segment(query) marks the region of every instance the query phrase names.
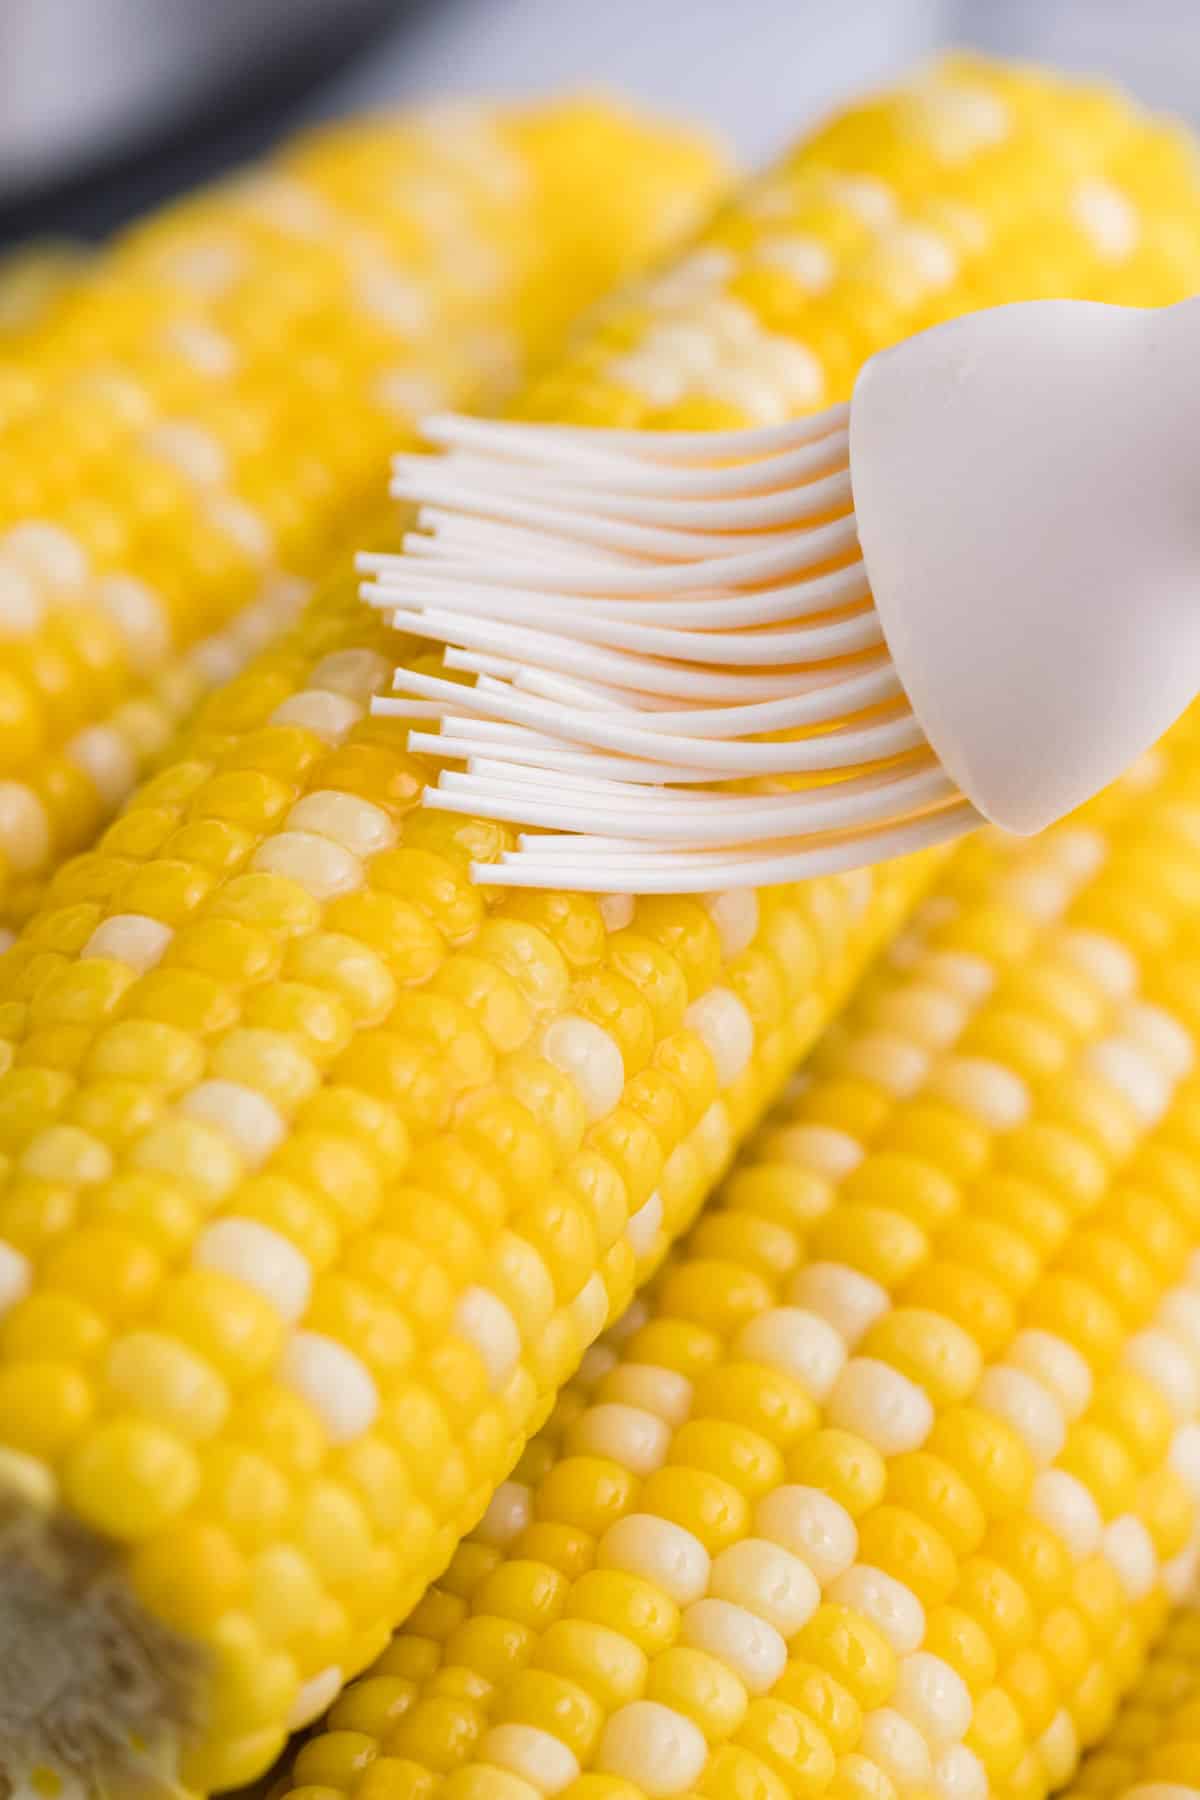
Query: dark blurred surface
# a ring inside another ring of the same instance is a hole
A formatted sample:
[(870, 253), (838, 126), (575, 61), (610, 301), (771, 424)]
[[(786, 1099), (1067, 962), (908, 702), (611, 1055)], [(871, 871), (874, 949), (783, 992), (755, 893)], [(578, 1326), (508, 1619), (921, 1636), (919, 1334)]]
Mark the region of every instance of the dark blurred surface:
[[(135, 215), (265, 149), (312, 107), (324, 85), (353, 70), (381, 39), (427, 0), (231, 0), (232, 13), (218, 0), (112, 0), (112, 37), (95, 27), (109, 0), (0, 0), (0, 246), (34, 235), (98, 238)], [(161, 32), (161, 41), (145, 45), (135, 80), (129, 69), (138, 32)], [(72, 39), (72, 17), (87, 22), (88, 29)]]
[[(582, 87), (609, 88), (720, 130), (746, 161), (762, 160), (828, 108), (919, 61), (939, 45), (961, 43), (1117, 78), (1145, 101), (1200, 119), (1200, 0), (470, 0), (0, 0), (0, 247), (28, 235), (103, 235), (115, 225), (257, 152), (300, 121), (357, 108), (460, 94), (526, 96)], [(239, 46), (216, 86), (197, 51), (191, 72), (167, 69), (171, 23), (187, 44), (222, 18)], [(87, 177), (45, 185), (45, 153), (57, 144), (60, 160), (85, 156)], [(91, 108), (90, 151), (70, 100), (72, 80)], [(150, 25), (162, 39), (155, 85)], [(140, 103), (134, 104), (134, 65), (142, 71)], [(34, 178), (41, 127), (43, 180)], [(129, 22), (145, 21), (145, 45)], [(96, 96), (109, 92), (107, 115)]]

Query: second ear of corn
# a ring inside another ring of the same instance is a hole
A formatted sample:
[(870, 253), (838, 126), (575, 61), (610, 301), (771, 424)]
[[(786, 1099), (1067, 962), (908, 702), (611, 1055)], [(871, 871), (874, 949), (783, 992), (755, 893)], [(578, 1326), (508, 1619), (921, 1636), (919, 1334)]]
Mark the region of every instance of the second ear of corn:
[[(505, 844), (501, 828), (418, 810), (427, 766), (405, 752), (403, 724), (366, 711), (404, 648), (339, 589), (203, 709), (175, 757), (88, 854), (63, 868), (0, 969), (0, 1438), (9, 1482), (46, 1510), (38, 1604), (69, 1611), (76, 1571), (66, 1545), (82, 1525), (131, 1654), (163, 1632), (196, 1662), (189, 1704), (138, 1717), (140, 1739), (197, 1788), (248, 1780), (372, 1658), (508, 1472), (588, 1344), (626, 1304), (850, 981), (930, 873), (929, 864), (764, 893), (630, 903), (548, 894), (487, 898), (465, 872)], [(825, 1156), (744, 1229), (719, 1210), (662, 1291), (668, 1328), (623, 1353), (645, 1367), (571, 1441), (588, 1466), (535, 1505), (530, 1554), (496, 1558), (481, 1631), (457, 1643), (448, 1680), (400, 1722), (403, 1749), (377, 1753), (390, 1714), (356, 1713), (359, 1744), (312, 1750), (310, 1784), (380, 1800), (445, 1791), (484, 1800), (684, 1793), (762, 1800), (827, 1788), (872, 1800), (929, 1786), (971, 1800), (983, 1767), (1003, 1793), (1032, 1794), (1064, 1731), (1063, 1669), (1020, 1661), (1052, 1596), (1068, 1606), (1064, 1556), (1027, 1505), (1039, 1431), (1078, 1393), (1080, 1361), (1105, 1375), (1129, 1333), (1090, 1251), (1035, 1329), (1064, 1340), (1047, 1368), (1013, 1365), (980, 1425), (973, 1390), (1013, 1337), (1029, 1256), (985, 1246), (935, 1254), (997, 1138), (1027, 1145), (1026, 1185), (1048, 1184), (1062, 1225), (1042, 1224), (1046, 1264), (1061, 1252), (1182, 1056), (1177, 1026), (1144, 1009), (1096, 1038), (1101, 1068), (1077, 1090), (1062, 1067), (1104, 1020), (1104, 950), (1073, 1003), (1051, 979), (1050, 1021), (942, 1069), (923, 1104), (900, 1107), (894, 1153), (917, 1161), (911, 1185), (830, 1206), (848, 1149), (882, 1129), (926, 1047), (886, 1040), (822, 1086)], [(762, 422), (842, 395), (869, 350), (963, 307), (1047, 292), (1168, 301), (1198, 285), (1200, 198), (1191, 147), (1104, 94), (998, 69), (955, 67), (839, 119), (749, 191), (675, 271), (613, 310), (522, 410), (571, 421), (655, 426)], [(1096, 1691), (1072, 1727), (1081, 1740), (1130, 1672), (1185, 1510), (1155, 1392), (1161, 1356), (1136, 1390), (1150, 1423), (1138, 1438), (1120, 1385), (1055, 1492), (1081, 1534), (1085, 1491), (1100, 1513), (1099, 1603), (1060, 1654)], [(1021, 959), (1054, 895), (1092, 878), (1079, 841), (1029, 894), (993, 905), (951, 969)], [(798, 1280), (810, 1228), (849, 1275), (787, 1350), (787, 1319), (742, 1343), (793, 1261)], [(779, 1500), (778, 1542), (757, 1521), (770, 1490), (822, 1490), (846, 1588), (814, 1609), (806, 1503)], [(1115, 958), (1158, 954), (1151, 922), (1177, 902), (1152, 884), (1114, 901)], [(959, 1484), (919, 1463), (903, 1496), (883, 1500), (890, 1469), (911, 1452), (895, 1433), (922, 1429)], [(1174, 1214), (1137, 1305), (1177, 1276)], [(885, 1297), (859, 1355), (845, 1291)], [(1017, 1114), (1046, 1090), (1059, 1161)], [(550, 1669), (519, 1666), (547, 1623), (561, 1624)], [(953, 1614), (921, 1663), (913, 1634), (940, 1605)], [(1123, 1622), (1117, 1582), (1147, 1571), (1152, 1581)], [(29, 1572), (0, 1545), (0, 1605)], [(86, 1698), (120, 1724), (124, 1695), (100, 1686)], [(954, 879), (990, 886), (989, 851)], [(897, 1261), (851, 1276), (879, 1245)], [(966, 1567), (972, 1604), (949, 1601)]]
[(207, 688), (227, 678), (295, 614), (334, 545), (352, 543), (376, 515), (385, 456), (423, 409), (491, 402), (510, 389), (529, 361), (548, 355), (574, 311), (675, 240), (717, 187), (718, 159), (703, 141), (583, 102), (493, 115), (472, 109), (334, 127), (290, 146), (266, 165), (173, 208), (86, 261), (34, 249), (0, 268), (0, 926), (26, 914), (49, 867), (92, 837), (168, 743), (172, 728)]
[[(290, 1800), (667, 1800), (790, 1800), (1037, 1800), (1070, 1779), (1081, 1751), (1103, 1734), (1165, 1612), (1195, 1581), (1200, 1520), (1200, 992), (1194, 923), (1200, 892), (1199, 724), (1190, 719), (1149, 763), (1066, 826), (1025, 847), (985, 838), (961, 853), (738, 1165), (651, 1293), (589, 1364), (560, 1421), (562, 1448), (535, 1444), (393, 1644), (296, 1757)], [(1166, 1780), (1200, 1772), (1186, 1751), (1163, 1751), (1152, 1767)], [(1108, 1794), (1099, 1759), (1080, 1776), (1083, 1791)]]
[(1065, 1794), (1071, 1800), (1189, 1800), (1200, 1791), (1200, 1599), (1195, 1595), (1172, 1615), (1135, 1686), (1098, 1749), (1086, 1758)]

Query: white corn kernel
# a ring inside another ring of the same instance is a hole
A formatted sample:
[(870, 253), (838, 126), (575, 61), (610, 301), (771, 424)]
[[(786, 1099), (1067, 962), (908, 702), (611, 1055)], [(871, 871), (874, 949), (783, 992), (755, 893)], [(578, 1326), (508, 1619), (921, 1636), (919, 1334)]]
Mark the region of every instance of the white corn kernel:
[(780, 1544), (806, 1562), (821, 1587), (827, 1587), (853, 1565), (858, 1549), (858, 1532), (851, 1514), (829, 1494), (810, 1487), (790, 1484), (777, 1487), (759, 1501), (755, 1514), (755, 1528), (761, 1535)]
[(828, 1415), (831, 1425), (862, 1435), (886, 1457), (918, 1449), (933, 1428), (934, 1414), (928, 1395), (914, 1382), (882, 1360), (866, 1357), (853, 1357), (843, 1368), (828, 1399)]
[(1153, 1542), (1144, 1523), (1135, 1514), (1124, 1514), (1111, 1521), (1104, 1530), (1102, 1549), (1106, 1559), (1116, 1572), (1131, 1602), (1136, 1602), (1146, 1597), (1154, 1588), (1158, 1572), (1158, 1559)]
[(1083, 1067), (1115, 1089), (1130, 1104), (1143, 1126), (1153, 1126), (1161, 1120), (1170, 1102), (1173, 1083), (1163, 1072), (1160, 1065), (1128, 1038), (1111, 1037), (1089, 1046), (1082, 1058)]
[(1046, 1468), (1056, 1460), (1066, 1439), (1067, 1423), (1058, 1400), (1042, 1381), (1022, 1369), (997, 1363), (986, 1369), (975, 1391), (974, 1400), (980, 1407), (1007, 1422), (1023, 1440), (1035, 1462)]
[(201, 486), (218, 486), (227, 479), (227, 461), (223, 447), (217, 439), (201, 427), (189, 421), (162, 420), (149, 428), (143, 436), (142, 445), (148, 453), (168, 462), (193, 482)]
[(1156, 1062), (1165, 1076), (1173, 1081), (1180, 1081), (1191, 1071), (1195, 1062), (1195, 1048), (1189, 1032), (1165, 1009), (1143, 1001), (1130, 1003), (1122, 1009), (1117, 1022), (1121, 1036), (1134, 1043)]
[(621, 894), (606, 894), (599, 897), (599, 906), (605, 929), (610, 934), (626, 928), (632, 923), (635, 912), (635, 902), (633, 896)]
[(17, 1166), (22, 1173), (47, 1182), (64, 1182), (71, 1185), (92, 1186), (109, 1179), (115, 1166), (112, 1152), (105, 1143), (75, 1125), (56, 1124), (43, 1127), (38, 1131), (18, 1158)]
[(293, 1325), (302, 1317), (308, 1305), (312, 1286), (312, 1271), (308, 1261), (294, 1245), (280, 1233), (250, 1218), (225, 1217), (206, 1227), (198, 1237), (193, 1256), (198, 1266), (220, 1270), (259, 1292), (285, 1321)]
[(1135, 1334), (1126, 1345), (1123, 1359), (1125, 1363), (1156, 1386), (1181, 1424), (1193, 1419), (1200, 1408), (1200, 1384), (1195, 1360), (1187, 1347), (1166, 1330), (1152, 1326)]
[(59, 1504), (59, 1484), (53, 1472), (38, 1458), (26, 1453), (0, 1447), (0, 1492), (16, 1498), (37, 1513), (48, 1516)]
[(362, 705), (346, 696), (323, 689), (308, 688), (291, 696), (280, 704), (270, 715), (270, 723), (278, 725), (289, 725), (308, 730), (331, 743), (340, 743), (364, 714)]
[(1068, 1782), (1075, 1769), (1079, 1754), (1078, 1738), (1071, 1713), (1064, 1707), (1060, 1707), (1035, 1744), (1047, 1784), (1053, 1789), (1060, 1788)]
[(501, 1549), (508, 1549), (521, 1535), (533, 1518), (532, 1490), (527, 1484), (507, 1479), (496, 1489), (485, 1513), (472, 1535), (477, 1539)]
[(880, 1767), (860, 1751), (852, 1751), (837, 1758), (835, 1779), (841, 1792), (875, 1794), (881, 1787), (889, 1800), (897, 1794), (894, 1784), (881, 1778)]
[(329, 839), (310, 831), (285, 830), (264, 838), (251, 861), (251, 867), (257, 871), (282, 875), (296, 882), (316, 899), (322, 901), (354, 891), (363, 886), (365, 878), (361, 862), (357, 857)]
[(964, 1745), (959, 1744), (944, 1751), (935, 1761), (933, 1772), (933, 1789), (938, 1800), (987, 1800), (989, 1786), (986, 1771), (976, 1755)]
[(756, 261), (768, 267), (779, 269), (807, 293), (822, 293), (833, 280), (834, 265), (830, 251), (819, 239), (797, 234), (766, 239), (759, 243), (755, 253)]
[(710, 1559), (704, 1547), (694, 1535), (675, 1523), (651, 1514), (632, 1513), (617, 1521), (602, 1537), (597, 1548), (597, 1566), (615, 1568), (643, 1577), (662, 1589), (677, 1605), (686, 1606), (699, 1599), (706, 1591), (710, 1570)]
[(202, 320), (179, 318), (168, 323), (163, 333), (163, 343), (168, 352), (181, 357), (200, 373), (219, 378), (230, 376), (237, 367), (238, 355), (230, 339)]
[(1097, 831), (1079, 825), (1069, 825), (1046, 833), (1042, 841), (1042, 852), (1076, 883), (1087, 881), (1097, 873), (1107, 860), (1108, 846), (1104, 837)]
[(1177, 1288), (1169, 1291), (1160, 1302), (1156, 1316), (1158, 1327), (1187, 1346), (1192, 1356), (1200, 1358), (1200, 1309), (1197, 1305), (1194, 1294), (1187, 1288)]
[(928, 1746), (922, 1733), (900, 1713), (890, 1706), (867, 1712), (863, 1718), (859, 1742), (860, 1751), (888, 1775), (901, 1796), (928, 1787), (932, 1777), (932, 1763)]
[(1057, 1535), (1075, 1561), (1082, 1562), (1097, 1552), (1103, 1539), (1103, 1521), (1090, 1490), (1075, 1477), (1062, 1470), (1043, 1470), (1035, 1479), (1030, 1495), (1030, 1509), (1033, 1515)]
[(27, 1295), (32, 1285), (32, 1265), (25, 1255), (6, 1242), (0, 1239), (0, 1315), (7, 1311)]
[(605, 1726), (597, 1754), (597, 1767), (603, 1772), (629, 1780), (649, 1800), (663, 1800), (667, 1796), (689, 1792), (703, 1772), (708, 1753), (707, 1742), (696, 1724), (674, 1709), (653, 1701), (637, 1700), (615, 1710)]
[(654, 1413), (675, 1429), (688, 1418), (692, 1402), (692, 1383), (676, 1370), (649, 1364), (619, 1363), (604, 1380), (603, 1395), (606, 1399), (644, 1408)]
[(186, 1116), (216, 1127), (227, 1135), (252, 1167), (258, 1167), (277, 1148), (288, 1132), (285, 1121), (270, 1101), (256, 1090), (233, 1080), (213, 1079), (199, 1084), (184, 1095), (179, 1102), (179, 1110)]
[(654, 1414), (643, 1409), (617, 1403), (599, 1403), (588, 1408), (571, 1427), (567, 1435), (568, 1454), (590, 1455), (611, 1460), (638, 1476), (646, 1477), (663, 1465), (672, 1439), (669, 1427)]
[(1089, 177), (1078, 184), (1073, 195), (1072, 210), (1075, 221), (1090, 239), (1098, 255), (1107, 261), (1120, 262), (1131, 256), (1137, 247), (1141, 233), (1138, 213), (1129, 198), (1111, 182), (1095, 177)]
[(284, 1347), (279, 1377), (302, 1394), (317, 1412), (332, 1443), (345, 1443), (370, 1430), (379, 1412), (379, 1399), (373, 1378), (362, 1360), (341, 1344), (321, 1333), (303, 1331), (294, 1333)]
[(158, 920), (142, 914), (118, 914), (101, 921), (82, 948), (80, 956), (110, 958), (142, 973), (156, 966), (174, 938), (174, 929)]
[(38, 628), (45, 613), (45, 604), (37, 589), (33, 576), (13, 558), (5, 555), (0, 544), (0, 638), (9, 637), (23, 638), (32, 635)]
[(579, 1778), (580, 1768), (577, 1759), (567, 1746), (547, 1731), (525, 1724), (512, 1722), (494, 1726), (487, 1732), (479, 1746), (478, 1755), (481, 1761), (507, 1770), (524, 1780), (541, 1793), (552, 1796)]
[(841, 1336), (848, 1349), (852, 1349), (874, 1322), (889, 1310), (891, 1302), (886, 1290), (867, 1276), (844, 1265), (830, 1262), (815, 1262), (801, 1269), (793, 1279), (786, 1294), (790, 1301), (826, 1319)]
[(999, 898), (1044, 926), (1060, 918), (1070, 901), (1070, 888), (1066, 878), (1051, 868), (1035, 866), (1013, 869), (999, 883)]
[(688, 1007), (684, 1023), (702, 1038), (712, 1054), (721, 1087), (728, 1086), (743, 1072), (752, 1054), (754, 1043), (753, 1027), (744, 1004), (731, 989), (719, 986), (711, 989)]
[(285, 826), (286, 831), (314, 833), (332, 841), (357, 858), (368, 857), (392, 847), (398, 836), (392, 820), (382, 808), (353, 794), (329, 790), (317, 790), (306, 795), (289, 812)]
[(878, 1030), (857, 1034), (842, 1052), (839, 1061), (846, 1074), (878, 1086), (898, 1099), (911, 1098), (925, 1082), (929, 1068), (929, 1055), (909, 1039), (887, 1031)]
[(820, 1601), (820, 1587), (808, 1564), (781, 1546), (765, 1538), (745, 1538), (727, 1548), (713, 1560), (709, 1584), (710, 1595), (740, 1606), (769, 1622), (786, 1639), (795, 1635), (812, 1615)]
[(656, 1242), (662, 1229), (664, 1214), (663, 1203), (660, 1193), (655, 1191), (629, 1219), (624, 1232), (626, 1240), (637, 1257), (642, 1258), (649, 1254)]
[(757, 894), (752, 888), (741, 888), (706, 895), (703, 902), (717, 928), (723, 958), (729, 961), (752, 943), (758, 929), (759, 907)]
[(556, 1018), (544, 1031), (541, 1041), (541, 1054), (575, 1082), (590, 1121), (604, 1118), (619, 1102), (625, 1086), (624, 1060), (616, 1040), (607, 1030), (581, 1015), (569, 1013)]
[(968, 1005), (960, 996), (932, 978), (914, 980), (881, 996), (872, 1007), (872, 1020), (879, 1027), (899, 1036), (912, 1038), (924, 1051), (937, 1052), (948, 1050), (961, 1034), (968, 1016)]
[(786, 1642), (774, 1626), (741, 1606), (716, 1598), (705, 1598), (688, 1607), (681, 1618), (680, 1635), (684, 1645), (708, 1652), (735, 1673), (751, 1695), (765, 1694), (773, 1687), (787, 1663), (788, 1655)]
[(611, 1345), (627, 1345), (631, 1337), (636, 1337), (645, 1325), (649, 1325), (649, 1302), (640, 1297), (635, 1300), (631, 1300), (619, 1319), (614, 1319), (612, 1324), (604, 1334), (604, 1340)]
[(845, 1363), (846, 1353), (843, 1341), (833, 1326), (817, 1314), (798, 1307), (775, 1307), (749, 1320), (735, 1339), (734, 1349), (740, 1356), (781, 1369), (798, 1379), (814, 1399), (822, 1401), (828, 1397)]
[(453, 403), (446, 384), (425, 368), (409, 363), (383, 370), (373, 384), (373, 395), (377, 405), (400, 416), (407, 427), (421, 417), (448, 409)]
[(915, 971), (969, 1006), (979, 1005), (993, 991), (996, 979), (995, 970), (985, 959), (969, 951), (928, 951), (920, 957)]
[(301, 1686), (297, 1693), (287, 1720), (288, 1731), (298, 1731), (311, 1724), (328, 1710), (341, 1692), (344, 1684), (343, 1672), (340, 1667), (331, 1665), (320, 1671)]
[(990, 1130), (999, 1132), (1015, 1129), (1028, 1118), (1032, 1103), (1027, 1085), (1022, 1078), (1000, 1063), (981, 1057), (951, 1056), (935, 1072), (929, 1084), (931, 1094), (967, 1112)]
[(37, 581), (54, 590), (76, 590), (83, 587), (89, 576), (89, 560), (79, 541), (60, 525), (43, 520), (24, 520), (9, 529), (0, 541), (0, 552), (17, 563)]
[(49, 857), (51, 845), (49, 822), (45, 808), (35, 792), (23, 782), (0, 780), (0, 852), (6, 864), (18, 875), (27, 874), (41, 866)]
[(1131, 998), (1138, 984), (1138, 966), (1130, 951), (1106, 933), (1078, 928), (1057, 932), (1051, 946), (1054, 952), (1064, 957), (1079, 971), (1092, 980), (1112, 1001), (1123, 1001)]
[(1200, 1425), (1193, 1423), (1181, 1427), (1173, 1434), (1168, 1455), (1169, 1465), (1184, 1481), (1196, 1500), (1200, 1502)]
[(381, 261), (365, 266), (358, 275), (355, 288), (355, 299), (358, 306), (388, 329), (404, 336), (416, 336), (428, 330), (430, 321), (430, 298), (423, 285)]
[(961, 1677), (944, 1659), (925, 1651), (919, 1650), (901, 1658), (895, 1687), (890, 1704), (913, 1724), (937, 1753), (962, 1740), (970, 1725), (973, 1711), (970, 1693)]
[(274, 553), (274, 540), (267, 522), (259, 512), (234, 495), (219, 493), (207, 497), (204, 507), (204, 515), (209, 526), (230, 539), (249, 558), (261, 565), (266, 565)]
[(460, 1298), (454, 1316), (454, 1329), (472, 1344), (484, 1362), (492, 1392), (500, 1391), (510, 1378), (520, 1359), (521, 1341), (517, 1325), (510, 1310), (500, 1298), (489, 1290), (479, 1286), (466, 1288)]
[(1194, 1600), (1197, 1587), (1197, 1578), (1200, 1573), (1200, 1546), (1193, 1542), (1161, 1566), (1160, 1577), (1164, 1594), (1171, 1605), (1178, 1605), (1187, 1600)]
[(1026, 1328), (1019, 1332), (1009, 1347), (1005, 1360), (1010, 1366), (1021, 1369), (1041, 1382), (1057, 1399), (1068, 1421), (1073, 1422), (1085, 1411), (1091, 1399), (1093, 1383), (1090, 1365), (1078, 1350), (1058, 1335), (1038, 1328)]
[(694, 1128), (691, 1137), (691, 1147), (712, 1171), (721, 1168), (734, 1152), (733, 1129), (728, 1110), (719, 1099), (707, 1108)]
[(205, 687), (218, 687), (233, 679), (241, 671), (243, 660), (236, 641), (229, 633), (221, 633), (198, 642), (189, 652), (186, 659), (187, 665)]
[(590, 1345), (600, 1334), (607, 1324), (609, 1305), (608, 1295), (602, 1275), (597, 1271), (588, 1280), (569, 1304), (567, 1312), (581, 1345)]
[(314, 666), (308, 679), (309, 688), (341, 694), (359, 703), (364, 703), (375, 694), (383, 691), (390, 683), (394, 671), (387, 658), (377, 652), (357, 648), (329, 653)]
[(890, 222), (896, 216), (898, 203), (894, 191), (877, 176), (866, 174), (845, 174), (832, 169), (825, 174), (824, 179), (829, 197), (834, 204), (843, 206), (869, 227), (878, 230)]
[(915, 1593), (905, 1584), (872, 1565), (857, 1563), (830, 1584), (827, 1597), (835, 1603), (863, 1613), (873, 1620), (899, 1655), (907, 1654), (919, 1648), (925, 1633), (924, 1608)]
[(813, 1124), (790, 1126), (779, 1137), (787, 1161), (793, 1161), (834, 1182), (842, 1180), (860, 1165), (865, 1154), (862, 1145), (847, 1133), (837, 1128)]
[(607, 1377), (618, 1363), (618, 1352), (614, 1347), (598, 1340), (587, 1348), (580, 1361), (578, 1378), (585, 1387), (594, 1388)]
[(136, 763), (121, 735), (109, 725), (94, 725), (84, 729), (67, 743), (64, 753), (88, 778), (106, 805), (112, 809), (121, 803), (133, 786), (137, 775)]

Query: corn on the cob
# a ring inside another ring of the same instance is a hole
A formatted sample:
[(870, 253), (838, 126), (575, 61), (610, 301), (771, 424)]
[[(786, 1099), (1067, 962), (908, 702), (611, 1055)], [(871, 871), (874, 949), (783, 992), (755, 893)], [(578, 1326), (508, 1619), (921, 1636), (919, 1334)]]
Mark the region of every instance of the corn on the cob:
[[(337, 127), (295, 144), (266, 166), (163, 213), (63, 280), (39, 314), (0, 340), (0, 914), (21, 917), (46, 866), (87, 841), (164, 747), (175, 722), (209, 685), (226, 678), (292, 617), (333, 544), (352, 542), (374, 516), (385, 454), (419, 411), (461, 397), (469, 406), (508, 388), (531, 354), (546, 355), (574, 310), (673, 240), (715, 190), (717, 159), (701, 141), (584, 104), (494, 116), (474, 111)], [(0, 277), (0, 303), (32, 297), (44, 260)]]
[(1085, 1758), (1074, 1781), (1065, 1791), (1065, 1800), (1111, 1800), (1189, 1800), (1200, 1791), (1200, 1614), (1195, 1595), (1171, 1617), (1136, 1685), (1100, 1746)]
[[(130, 1612), (208, 1653), (180, 1768), (197, 1787), (248, 1778), (369, 1659), (484, 1506), (577, 1359), (693, 1212), (704, 1186), (922, 878), (925, 866), (771, 892), (629, 905), (547, 893), (489, 902), (464, 877), (466, 858), (499, 853), (501, 829), (414, 810), (427, 766), (405, 753), (403, 724), (363, 717), (400, 647), (342, 590), (315, 606), (302, 627), (204, 709), (179, 759), (146, 787), (93, 853), (64, 868), (0, 974), (0, 1024), (14, 1064), (0, 1080), (0, 1233), (8, 1310), (0, 1326), (0, 1432), (10, 1473), (113, 1547), (113, 1588)], [(843, 392), (862, 353), (935, 315), (1028, 289), (1167, 299), (1192, 286), (1200, 258), (1200, 198), (1188, 149), (1107, 97), (1010, 75), (952, 71), (835, 124), (730, 212), (676, 274), (616, 310), (524, 410), (588, 423), (746, 423)], [(762, 1762), (748, 1748), (719, 1764), (734, 1785)], [(659, 1715), (635, 1712), (616, 1732), (636, 1744)]]
[(566, 1426), (565, 1457), (519, 1470), (373, 1671), (347, 1691), (296, 1760), (290, 1800), (506, 1800), (827, 1795), (832, 1800), (1035, 1800), (1070, 1777), (1079, 1749), (1100, 1736), (1170, 1598), (1193, 1578), (1200, 1484), (1200, 1091), (1194, 1047), (1200, 1016), (1193, 918), (1200, 893), (1200, 815), (1194, 793), (1200, 719), (1188, 719), (1161, 755), (1077, 819), (1027, 847), (979, 840), (959, 856), (710, 1207), (646, 1304), (638, 1302), (591, 1403)]

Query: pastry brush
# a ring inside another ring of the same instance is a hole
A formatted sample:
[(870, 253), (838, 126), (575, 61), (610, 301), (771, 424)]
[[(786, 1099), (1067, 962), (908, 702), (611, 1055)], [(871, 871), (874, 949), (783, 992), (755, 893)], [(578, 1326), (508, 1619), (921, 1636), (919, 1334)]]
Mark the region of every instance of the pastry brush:
[(378, 710), (415, 718), (412, 747), (447, 762), (426, 804), (521, 826), (516, 849), (474, 871), (485, 882), (604, 892), (682, 892), (789, 881), (849, 869), (952, 838), (984, 821), (1027, 835), (1058, 819), (1118, 775), (1174, 721), (1200, 687), (1200, 515), (1195, 486), (1200, 418), (1200, 299), (1152, 311), (1070, 300), (1008, 305), (945, 322), (869, 359), (847, 403), (783, 426), (735, 432), (653, 433), (432, 418), (423, 434), (444, 453), (397, 458), (392, 492), (421, 508), (401, 556), (364, 555), (365, 594), (400, 630), (445, 646), (445, 676), (400, 670)]

